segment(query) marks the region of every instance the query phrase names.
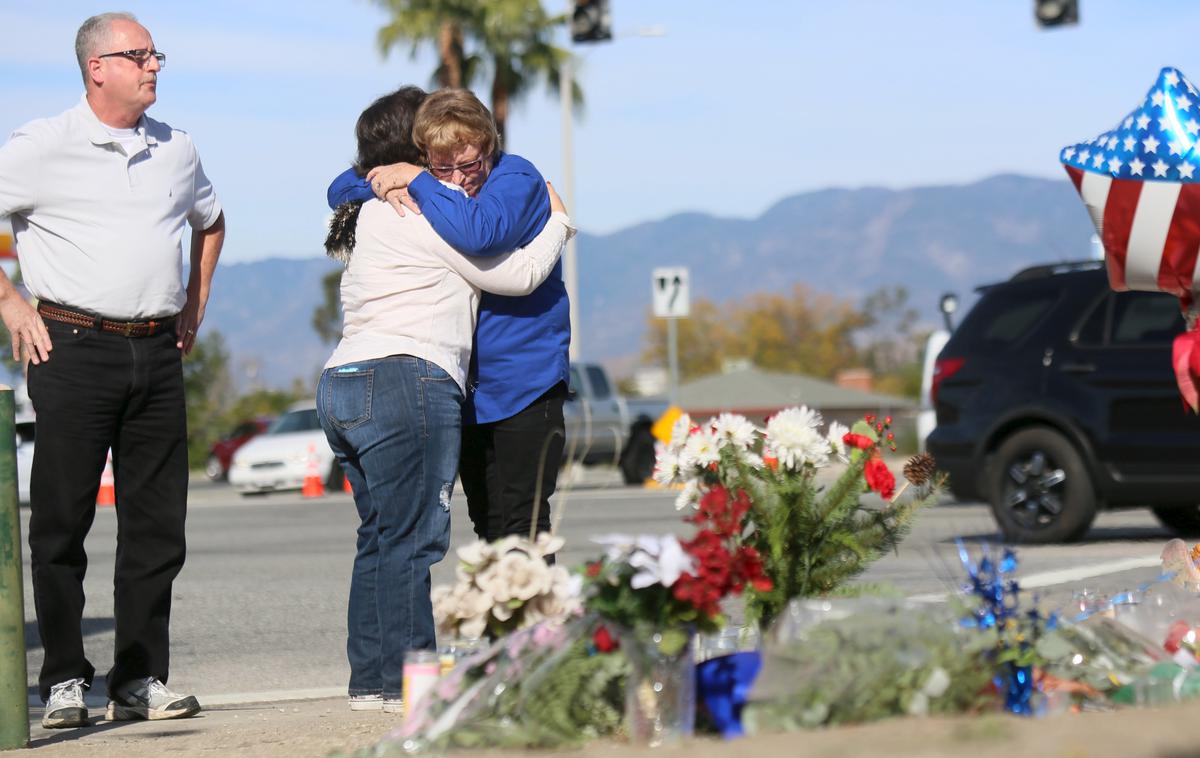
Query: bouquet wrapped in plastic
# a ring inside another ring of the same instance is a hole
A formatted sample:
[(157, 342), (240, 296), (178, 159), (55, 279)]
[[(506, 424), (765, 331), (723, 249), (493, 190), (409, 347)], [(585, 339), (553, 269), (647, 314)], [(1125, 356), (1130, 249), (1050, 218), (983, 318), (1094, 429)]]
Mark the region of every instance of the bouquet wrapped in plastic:
[(795, 600), (767, 638), (762, 669), (742, 716), (746, 729), (750, 733), (869, 721), (893, 716), (960, 712), (976, 708), (995, 696), (988, 691), (993, 673), (980, 663), (991, 643), (986, 637), (962, 628), (950, 608), (907, 604), (900, 601), (862, 599)]
[(591, 739), (616, 732), (621, 725), (627, 663), (622, 655), (598, 650), (593, 640), (594, 618), (587, 617), (563, 623), (545, 622), (507, 635), (479, 653), (463, 661), (440, 679), (431, 692), (411, 706), (414, 710), (406, 716), (404, 724), (373, 747), (354, 754), (356, 758), (432, 753), (451, 748), (552, 748), (577, 746)]
[(1043, 687), (1047, 689), (1065, 688), (1079, 701), (1092, 706), (1127, 705), (1153, 705), (1190, 699), (1200, 695), (1200, 670), (1197, 665), (1200, 654), (1200, 599), (1195, 594), (1168, 581), (1156, 581), (1093, 606), (1076, 618), (1075, 623), (1063, 625), (1038, 643), (1039, 651), (1046, 662)]

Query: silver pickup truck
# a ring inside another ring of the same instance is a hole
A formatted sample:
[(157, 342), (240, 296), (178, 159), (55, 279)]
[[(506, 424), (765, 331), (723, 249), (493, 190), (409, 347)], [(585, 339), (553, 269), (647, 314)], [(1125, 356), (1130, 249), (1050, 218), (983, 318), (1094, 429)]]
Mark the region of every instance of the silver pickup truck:
[(572, 363), (570, 369), (570, 384), (568, 400), (564, 405), (566, 433), (565, 458), (587, 464), (612, 463), (620, 469), (626, 484), (640, 484), (651, 476), (655, 462), (654, 438), (650, 428), (668, 407), (665, 400), (650, 398), (625, 398), (617, 393), (604, 368), (598, 364)]

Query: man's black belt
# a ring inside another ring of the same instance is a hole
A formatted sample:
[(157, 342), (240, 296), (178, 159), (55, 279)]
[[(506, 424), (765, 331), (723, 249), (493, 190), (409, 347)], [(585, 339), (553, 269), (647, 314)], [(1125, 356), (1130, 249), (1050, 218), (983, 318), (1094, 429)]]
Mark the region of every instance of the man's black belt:
[(121, 321), (113, 320), (47, 301), (40, 301), (36, 309), (43, 318), (80, 327), (117, 334), (127, 337), (148, 337), (163, 331), (174, 325), (176, 316), (170, 316), (151, 320), (129, 321)]

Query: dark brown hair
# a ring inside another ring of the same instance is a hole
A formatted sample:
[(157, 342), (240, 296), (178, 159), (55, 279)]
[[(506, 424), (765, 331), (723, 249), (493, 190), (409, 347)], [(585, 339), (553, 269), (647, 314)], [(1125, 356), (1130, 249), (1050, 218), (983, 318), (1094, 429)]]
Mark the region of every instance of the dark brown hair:
[(357, 152), (354, 168), (357, 174), (364, 176), (373, 168), (398, 162), (421, 163), (422, 154), (413, 141), (413, 126), (417, 111), (427, 96), (426, 91), (411, 85), (379, 98), (363, 111), (356, 124)]

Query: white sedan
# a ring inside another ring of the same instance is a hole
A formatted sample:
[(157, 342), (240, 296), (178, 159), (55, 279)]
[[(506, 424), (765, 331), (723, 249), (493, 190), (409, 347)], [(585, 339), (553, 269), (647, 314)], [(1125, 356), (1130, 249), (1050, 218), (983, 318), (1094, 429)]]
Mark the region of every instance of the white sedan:
[(294, 407), (280, 417), (262, 434), (252, 439), (235, 452), (228, 474), (229, 483), (245, 494), (300, 489), (312, 471), (318, 475), (328, 490), (342, 487), (342, 472), (320, 426), (315, 406), (310, 403)]

